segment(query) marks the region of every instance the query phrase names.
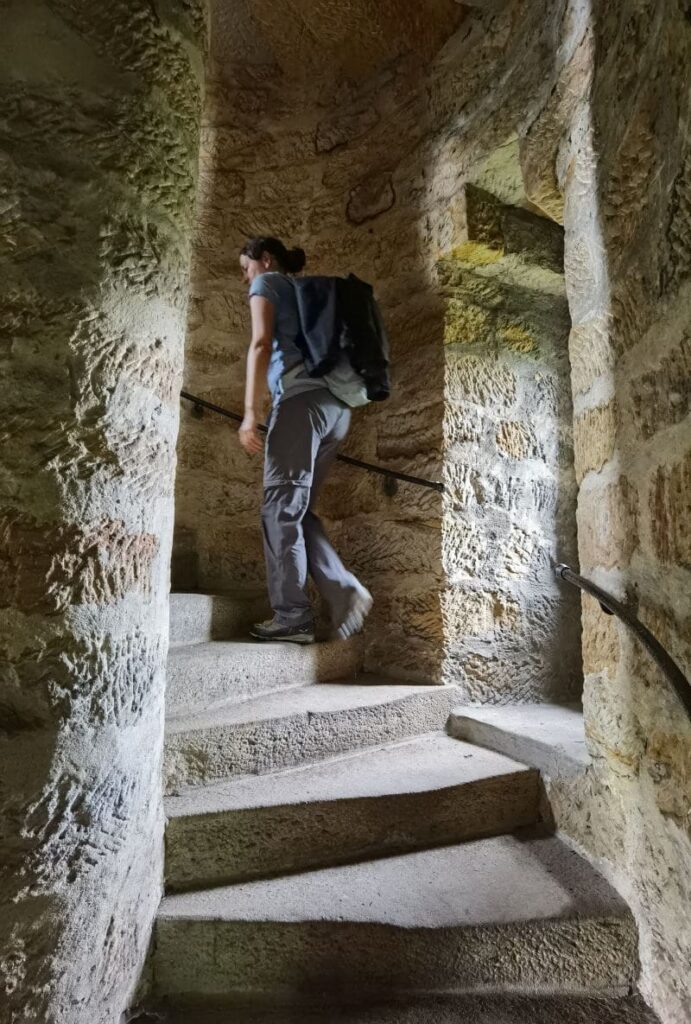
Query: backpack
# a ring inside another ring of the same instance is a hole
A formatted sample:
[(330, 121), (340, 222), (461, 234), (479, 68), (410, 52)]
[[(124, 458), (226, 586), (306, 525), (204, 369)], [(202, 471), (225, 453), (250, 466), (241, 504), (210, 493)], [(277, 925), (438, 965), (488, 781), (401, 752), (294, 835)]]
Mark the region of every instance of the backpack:
[(382, 401), (390, 396), (389, 344), (381, 313), (371, 286), (352, 273), (346, 278), (322, 276), (306, 276), (292, 279), (295, 289), (300, 325), (296, 343), (301, 352), (308, 375), (312, 377), (324, 376), (335, 367), (343, 351), (347, 353), (350, 363), (363, 379), (369, 401)]

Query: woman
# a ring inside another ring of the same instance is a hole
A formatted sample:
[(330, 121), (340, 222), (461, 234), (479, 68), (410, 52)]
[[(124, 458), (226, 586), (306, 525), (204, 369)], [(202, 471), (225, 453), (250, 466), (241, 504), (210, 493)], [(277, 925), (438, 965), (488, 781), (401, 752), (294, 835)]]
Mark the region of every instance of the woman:
[(274, 619), (255, 626), (250, 634), (258, 639), (311, 643), (315, 640), (314, 617), (306, 590), (308, 571), (328, 608), (338, 636), (345, 638), (360, 630), (373, 602), (370, 594), (344, 566), (331, 545), (314, 510), (317, 494), (347, 433), (351, 415), (350, 407), (367, 402), (363, 381), (351, 367), (345, 355), (332, 373), (320, 378), (309, 378), (296, 342), (300, 322), (294, 286), (289, 275), (300, 272), (306, 263), (303, 249), (289, 250), (275, 237), (250, 238), (239, 254), (243, 277), (249, 288), (252, 334), (248, 353), (244, 418), (239, 431), (240, 441), (247, 454), (256, 455), (263, 450), (258, 428), (265, 377), (273, 400), (265, 453), (262, 523), (269, 593)]

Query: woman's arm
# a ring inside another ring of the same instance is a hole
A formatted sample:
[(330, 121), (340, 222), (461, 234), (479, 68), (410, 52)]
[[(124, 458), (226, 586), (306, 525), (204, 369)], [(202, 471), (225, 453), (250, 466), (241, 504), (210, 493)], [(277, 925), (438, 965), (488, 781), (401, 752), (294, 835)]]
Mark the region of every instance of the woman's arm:
[(257, 427), (260, 416), (261, 397), (265, 389), (266, 376), (270, 358), (274, 333), (275, 311), (272, 303), (264, 297), (256, 295), (250, 298), (250, 306), (252, 334), (247, 359), (244, 419), (239, 429), (240, 442), (245, 451), (253, 455), (262, 451), (262, 442)]

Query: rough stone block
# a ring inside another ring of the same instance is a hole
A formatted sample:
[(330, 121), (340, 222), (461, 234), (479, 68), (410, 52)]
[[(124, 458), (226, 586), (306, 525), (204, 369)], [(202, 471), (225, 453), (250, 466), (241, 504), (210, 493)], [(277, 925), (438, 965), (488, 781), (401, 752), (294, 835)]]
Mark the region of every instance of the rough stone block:
[(606, 614), (595, 599), (583, 594), (582, 605), (582, 621), (583, 627), (582, 640), (583, 662), (584, 671), (588, 676), (606, 672), (611, 678), (615, 673), (621, 657), (620, 632), (623, 627), (619, 625), (616, 617)]
[(500, 453), (513, 459), (518, 460), (540, 458), (542, 449), (533, 429), (528, 421), (504, 421), (498, 424), (495, 436), (496, 443)]
[(691, 333), (681, 339), (679, 345), (652, 370), (632, 378), (629, 384), (635, 425), (643, 438), (650, 438), (659, 430), (682, 422), (691, 415)]
[(377, 457), (385, 462), (392, 459), (411, 459), (423, 454), (427, 456), (431, 451), (440, 452), (442, 441), (442, 425), (444, 410), (443, 402), (439, 399), (431, 401), (425, 401), (412, 407), (388, 414), (384, 411), (377, 421)]
[(450, 400), (471, 402), (481, 406), (492, 407), (498, 405), (508, 408), (515, 402), (517, 391), (517, 377), (510, 368), (490, 358), (483, 359), (461, 353), (449, 348), (447, 352), (445, 394)]
[(610, 337), (611, 323), (608, 315), (598, 314), (582, 322), (573, 324), (569, 340), (569, 355), (571, 367), (572, 386), (574, 394), (582, 394), (587, 392), (598, 377), (611, 378), (616, 360)]
[(490, 339), (493, 325), (492, 320), (488, 311), (478, 306), (471, 305), (461, 300), (451, 298), (448, 302), (445, 318), (444, 333), (444, 344), (480, 344), (485, 343)]
[(498, 328), (497, 336), (500, 346), (522, 355), (527, 355), (536, 351), (538, 347), (538, 341), (534, 332), (517, 323), (506, 322)]
[(453, 451), (447, 450), (455, 445), (474, 444), (481, 441), (489, 426), (490, 421), (481, 410), (471, 404), (463, 404), (449, 402), (446, 407), (444, 419), (444, 438), (447, 449), (446, 456), (448, 460), (455, 460)]
[(579, 484), (588, 472), (601, 470), (612, 457), (615, 450), (617, 439), (618, 416), (616, 402), (612, 401), (607, 405), (586, 410), (574, 420), (573, 439), (576, 475)]
[(5, 584), (2, 601), (4, 607), (14, 606), (28, 612), (55, 614), (73, 604), (115, 604), (129, 592), (151, 593), (154, 567), (158, 556), (159, 539), (152, 533), (131, 533), (123, 521), (105, 519), (92, 523), (40, 524), (30, 517), (21, 518), (5, 516), (0, 521), (0, 564)]
[(506, 537), (501, 540), (500, 545), (504, 570), (511, 577), (521, 578), (536, 574), (539, 570), (549, 564), (549, 559), (543, 545), (541, 536), (534, 530), (512, 525)]
[(625, 475), (612, 482), (580, 489), (577, 516), (580, 563), (583, 570), (598, 566), (604, 568), (620, 568), (628, 564), (634, 551), (638, 545), (638, 522), (637, 493)]
[(646, 741), (634, 707), (627, 698), (631, 688), (630, 681), (620, 674), (612, 677), (602, 674), (586, 676), (583, 697), (586, 732), (590, 748), (599, 756), (606, 759), (611, 770), (618, 776), (633, 776), (638, 770)]
[(432, 578), (439, 576), (441, 571), (441, 536), (437, 525), (428, 527), (422, 523), (408, 523), (399, 519), (386, 522), (370, 521), (363, 517), (357, 517), (343, 523), (342, 536), (343, 548), (348, 554), (356, 571), (361, 571), (364, 581), (380, 575), (411, 573), (417, 575), (429, 573)]
[(682, 457), (670, 465), (660, 467), (654, 475), (649, 492), (649, 513), (651, 518), (654, 548), (662, 563), (682, 566), (691, 570), (691, 448)]
[(466, 577), (483, 577), (491, 542), (486, 531), (477, 523), (470, 520), (463, 524), (453, 524), (446, 521), (443, 527), (443, 535), (442, 554), (445, 573), (452, 584), (457, 581)]
[(520, 606), (515, 599), (497, 592), (481, 592), (452, 589), (442, 593), (441, 603), (444, 620), (444, 638), (446, 642), (452, 644), (469, 636), (483, 636), (492, 638), (495, 633), (502, 630), (514, 630), (517, 626), (521, 611)]

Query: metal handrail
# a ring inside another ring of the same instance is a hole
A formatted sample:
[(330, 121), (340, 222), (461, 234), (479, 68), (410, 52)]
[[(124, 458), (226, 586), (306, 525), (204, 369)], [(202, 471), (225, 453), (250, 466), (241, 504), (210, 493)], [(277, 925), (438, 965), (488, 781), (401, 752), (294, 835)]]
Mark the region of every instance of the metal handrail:
[[(437, 481), (433, 481), (392, 470), (338, 453), (337, 460), (344, 463), (387, 478), (413, 484), (440, 492), (444, 492), (444, 483)], [(242, 416), (183, 390), (180, 394), (181, 398), (192, 403), (196, 412), (201, 415), (204, 409), (207, 409), (236, 422), (242, 422)], [(266, 433), (267, 427), (261, 424), (258, 428), (262, 433)]]
[(691, 684), (677, 664), (658, 640), (636, 616), (632, 613), (630, 609), (598, 586), (571, 570), (569, 566), (560, 563), (554, 570), (557, 577), (575, 586), (596, 599), (607, 614), (616, 615), (641, 642), (671, 684), (677, 696), (691, 719)]

